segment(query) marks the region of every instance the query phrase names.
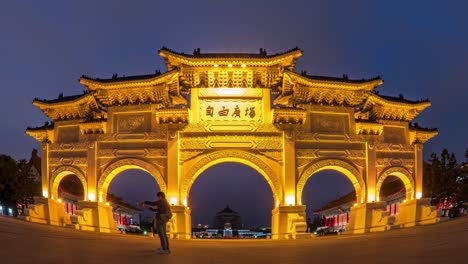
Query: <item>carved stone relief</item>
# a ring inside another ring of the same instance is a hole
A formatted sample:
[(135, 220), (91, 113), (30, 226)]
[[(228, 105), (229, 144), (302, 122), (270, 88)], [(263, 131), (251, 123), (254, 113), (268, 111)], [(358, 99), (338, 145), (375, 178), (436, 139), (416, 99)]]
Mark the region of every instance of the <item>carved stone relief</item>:
[(78, 157), (70, 158), (63, 157), (59, 158), (49, 158), (49, 164), (52, 165), (86, 165), (87, 163), (87, 158), (85, 157)]
[(405, 144), (384, 143), (383, 143), (379, 143), (378, 145), (377, 143), (375, 148), (377, 151), (396, 152), (410, 152), (414, 151), (413, 147), (411, 145)]
[(180, 150), (198, 150), (216, 148), (231, 148), (236, 147), (252, 149), (282, 149), (282, 138), (278, 136), (275, 137), (271, 136), (258, 136), (248, 135), (244, 136), (226, 135), (212, 135), (214, 136), (204, 137), (196, 136), (184, 137), (180, 139)]
[(98, 152), (98, 156), (101, 157), (122, 157), (133, 156), (156, 157), (166, 157), (167, 155), (167, 150), (163, 148), (134, 148), (130, 149), (126, 148), (101, 148)]
[(133, 141), (137, 140), (146, 141), (166, 141), (167, 139), (167, 130), (162, 129), (154, 132), (134, 133), (116, 133), (102, 134), (98, 136), (98, 141), (102, 142), (111, 141)]
[(386, 159), (390, 158), (409, 159), (414, 159), (414, 153), (412, 152), (376, 152), (376, 157), (379, 158), (383, 159), (388, 158)]
[(276, 161), (281, 162), (283, 158), (283, 152), (281, 151), (261, 151), (260, 153), (263, 155), (267, 156), (267, 157)]
[(82, 150), (86, 150), (87, 148), (87, 143), (85, 142), (77, 142), (73, 143), (56, 143), (50, 144), (49, 149), (50, 151), (67, 150), (73, 151)]
[(328, 149), (318, 148), (316, 149), (297, 149), (296, 152), (296, 157), (300, 158), (304, 157), (313, 158), (323, 158), (327, 157), (346, 158), (365, 158), (365, 152), (364, 150), (332, 149)]
[(410, 167), (414, 166), (414, 159), (393, 158), (384, 158), (382, 159), (377, 159), (376, 163), (377, 163), (378, 166), (386, 166), (384, 167), (393, 166), (397, 166)]
[(178, 161), (182, 164), (184, 162), (196, 157), (202, 153), (203, 153), (203, 151), (199, 151), (183, 150), (185, 151), (180, 151), (179, 155), (180, 160)]

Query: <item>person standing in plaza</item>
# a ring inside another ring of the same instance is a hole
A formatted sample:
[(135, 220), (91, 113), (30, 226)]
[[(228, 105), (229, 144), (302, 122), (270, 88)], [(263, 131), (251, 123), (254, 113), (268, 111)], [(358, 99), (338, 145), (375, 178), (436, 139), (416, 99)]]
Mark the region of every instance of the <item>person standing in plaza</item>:
[(142, 206), (156, 212), (155, 221), (156, 229), (161, 243), (161, 247), (159, 251), (160, 254), (170, 254), (169, 242), (166, 230), (166, 226), (168, 222), (172, 216), (171, 210), (169, 204), (166, 199), (164, 192), (157, 192), (157, 201), (145, 201), (141, 203), (141, 207)]

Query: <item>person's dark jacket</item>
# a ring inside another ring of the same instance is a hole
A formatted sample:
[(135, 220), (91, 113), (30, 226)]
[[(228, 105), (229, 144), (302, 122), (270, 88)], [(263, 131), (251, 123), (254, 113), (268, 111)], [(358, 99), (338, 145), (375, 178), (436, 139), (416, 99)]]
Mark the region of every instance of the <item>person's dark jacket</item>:
[(149, 209), (155, 212), (156, 212), (156, 221), (160, 223), (163, 222), (167, 222), (167, 220), (161, 218), (162, 215), (171, 215), (170, 205), (169, 204), (166, 199), (160, 199), (156, 201), (145, 201), (144, 204), (152, 206), (156, 207), (155, 208), (151, 208)]

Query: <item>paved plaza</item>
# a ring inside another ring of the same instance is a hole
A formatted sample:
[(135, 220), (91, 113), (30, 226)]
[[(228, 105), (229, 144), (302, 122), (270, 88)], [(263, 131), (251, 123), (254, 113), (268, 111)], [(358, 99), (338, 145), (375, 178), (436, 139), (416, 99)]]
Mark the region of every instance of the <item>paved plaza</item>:
[(268, 240), (207, 240), (171, 241), (172, 254), (168, 256), (155, 254), (160, 241), (156, 238), (127, 235), (86, 232), (30, 223), (10, 218), (0, 217), (0, 253), (1, 263), (152, 263), (283, 263), (441, 263), (467, 263), (468, 255), (468, 216), (439, 224), (371, 234), (314, 238), (305, 240), (282, 240), (278, 241)]

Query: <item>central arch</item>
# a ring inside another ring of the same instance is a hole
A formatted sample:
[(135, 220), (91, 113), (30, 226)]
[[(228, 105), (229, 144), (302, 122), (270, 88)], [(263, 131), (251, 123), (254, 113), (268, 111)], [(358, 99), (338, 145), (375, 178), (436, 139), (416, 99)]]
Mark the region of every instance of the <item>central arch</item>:
[(357, 203), (363, 203), (365, 196), (366, 192), (365, 183), (358, 169), (357, 169), (351, 164), (345, 161), (336, 159), (327, 159), (315, 162), (309, 165), (303, 172), (299, 178), (297, 185), (297, 194), (296, 198), (299, 204), (301, 204), (302, 194), (305, 185), (308, 179), (316, 173), (320, 171), (327, 170), (334, 170), (340, 172), (346, 176), (350, 180), (353, 185), (356, 192)]
[(272, 191), (275, 203), (278, 204), (282, 199), (283, 195), (279, 177), (271, 167), (271, 166), (254, 154), (245, 151), (237, 150), (220, 150), (208, 154), (202, 158), (183, 175), (185, 175), (181, 183), (180, 195), (185, 202), (190, 192), (191, 187), (197, 178), (201, 175), (203, 171), (216, 164), (227, 162), (234, 162), (246, 165), (254, 169), (262, 175), (268, 183)]
[(167, 188), (166, 183), (159, 169), (153, 164), (148, 161), (140, 159), (132, 158), (127, 158), (125, 159), (120, 159), (111, 163), (106, 167), (102, 173), (98, 183), (98, 187), (99, 199), (100, 202), (106, 201), (108, 189), (111, 182), (118, 174), (126, 170), (133, 169), (138, 169), (146, 172), (150, 174), (156, 181), (159, 186), (161, 191), (165, 192)]

